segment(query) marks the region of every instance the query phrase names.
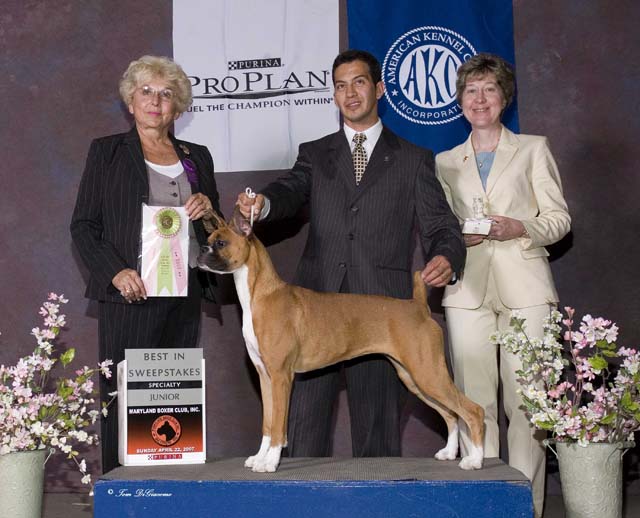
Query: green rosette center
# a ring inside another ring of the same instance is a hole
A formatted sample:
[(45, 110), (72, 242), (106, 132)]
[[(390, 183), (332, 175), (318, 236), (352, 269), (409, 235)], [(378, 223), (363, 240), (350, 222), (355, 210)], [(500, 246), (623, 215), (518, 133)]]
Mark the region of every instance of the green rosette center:
[(170, 238), (178, 234), (181, 227), (181, 221), (179, 213), (175, 209), (169, 208), (164, 208), (157, 213), (155, 218), (156, 230), (161, 237)]

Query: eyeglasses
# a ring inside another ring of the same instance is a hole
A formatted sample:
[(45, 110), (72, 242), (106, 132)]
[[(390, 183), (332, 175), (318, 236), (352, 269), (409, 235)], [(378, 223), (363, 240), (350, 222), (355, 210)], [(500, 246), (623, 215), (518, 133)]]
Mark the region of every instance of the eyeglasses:
[(161, 101), (166, 102), (170, 102), (174, 99), (174, 94), (172, 90), (165, 88), (161, 90), (156, 90), (148, 85), (144, 85), (143, 87), (139, 88), (141, 95), (145, 98), (151, 99), (157, 95)]

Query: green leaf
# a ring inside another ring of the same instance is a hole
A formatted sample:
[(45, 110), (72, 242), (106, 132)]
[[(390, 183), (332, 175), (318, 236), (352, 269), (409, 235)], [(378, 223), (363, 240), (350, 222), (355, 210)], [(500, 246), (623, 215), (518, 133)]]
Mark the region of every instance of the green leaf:
[(614, 341), (610, 343), (603, 339), (596, 341), (596, 345), (599, 349), (614, 350), (616, 349), (616, 345)]
[(58, 389), (57, 391), (59, 396), (66, 400), (69, 396), (73, 394), (73, 388), (68, 386), (64, 381), (59, 384)]
[(66, 367), (74, 359), (75, 355), (75, 348), (70, 348), (62, 354), (60, 356), (60, 360), (62, 364)]
[(629, 391), (625, 391), (622, 397), (620, 402), (620, 406), (624, 409), (630, 412), (634, 412), (640, 409), (640, 405), (635, 401), (633, 399)]
[(616, 419), (617, 415), (616, 413), (612, 413), (607, 415), (603, 418), (600, 421), (601, 424), (606, 425), (610, 425), (614, 423)]
[(599, 356), (596, 356), (589, 358), (588, 362), (594, 370), (599, 371), (606, 369), (608, 367), (608, 363), (603, 357)]
[(618, 356), (615, 350), (607, 350), (605, 349), (601, 351), (601, 353), (602, 355), (607, 357), (614, 358)]

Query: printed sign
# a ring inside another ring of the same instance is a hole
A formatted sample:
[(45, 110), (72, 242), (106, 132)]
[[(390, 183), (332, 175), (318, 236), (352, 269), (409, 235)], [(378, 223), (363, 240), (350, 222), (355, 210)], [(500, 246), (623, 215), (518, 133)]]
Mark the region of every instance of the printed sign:
[(119, 460), (122, 465), (138, 465), (204, 463), (206, 458), (205, 413), (204, 361), (201, 348), (182, 349), (129, 349), (125, 351), (125, 360), (118, 364)]
[[(367, 50), (376, 56), (382, 65), (382, 79), (385, 85), (385, 95), (379, 104), (379, 111), (383, 124), (402, 137), (418, 145), (438, 152), (453, 148), (467, 139), (470, 129), (456, 98), (457, 71), (460, 65), (480, 52), (495, 53), (514, 65), (513, 14), (512, 0), (452, 0), (444, 6), (442, 0), (395, 0), (392, 5), (386, 0), (349, 0), (347, 4), (349, 31), (349, 47)], [(501, 118), (505, 126), (517, 133), (519, 129), (518, 124), (517, 104), (515, 100)]]
[(193, 105), (175, 123), (176, 137), (206, 145), (213, 154), (217, 172), (286, 169), (294, 164), (300, 143), (316, 139), (339, 129), (339, 114), (333, 100), (331, 67), (339, 46), (338, 0), (270, 0), (266, 2), (251, 0), (173, 0), (173, 41), (174, 57), (190, 78), (193, 90)]

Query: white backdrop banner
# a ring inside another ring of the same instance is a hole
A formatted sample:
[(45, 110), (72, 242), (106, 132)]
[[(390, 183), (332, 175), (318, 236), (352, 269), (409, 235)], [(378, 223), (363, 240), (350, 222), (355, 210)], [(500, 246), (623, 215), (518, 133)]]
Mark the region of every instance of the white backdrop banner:
[(173, 36), (174, 58), (183, 68), (192, 81), (194, 102), (191, 108), (175, 122), (176, 137), (208, 146), (213, 156), (217, 171), (231, 171), (286, 169), (294, 164), (299, 143), (316, 139), (339, 128), (339, 114), (332, 97), (331, 65), (339, 49), (338, 18), (338, 0), (173, 0)]

